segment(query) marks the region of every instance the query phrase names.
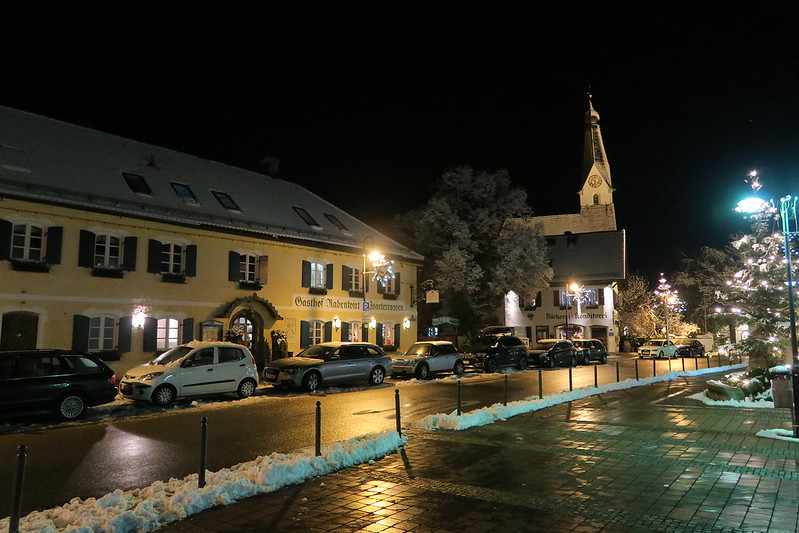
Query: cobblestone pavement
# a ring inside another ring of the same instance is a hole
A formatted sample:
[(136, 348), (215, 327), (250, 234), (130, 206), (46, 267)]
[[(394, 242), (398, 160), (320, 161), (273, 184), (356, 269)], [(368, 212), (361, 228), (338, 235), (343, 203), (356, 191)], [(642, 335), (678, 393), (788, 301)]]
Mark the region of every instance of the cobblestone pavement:
[(705, 389), (705, 376), (597, 396), (465, 431), (408, 431), (409, 441), (404, 449), (372, 464), (353, 467), (266, 495), (254, 497), (226, 507), (209, 510), (159, 530), (183, 533), (268, 531), (287, 532), (526, 532), (605, 532), (796, 531), (799, 524), (799, 474), (796, 467), (799, 444), (754, 436), (759, 429), (790, 428), (789, 409), (749, 409), (707, 406), (685, 397)]

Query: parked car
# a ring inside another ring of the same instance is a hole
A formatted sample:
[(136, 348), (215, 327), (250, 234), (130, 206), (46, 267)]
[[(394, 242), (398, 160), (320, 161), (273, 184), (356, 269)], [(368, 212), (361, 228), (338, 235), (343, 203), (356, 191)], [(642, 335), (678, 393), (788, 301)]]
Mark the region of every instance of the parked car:
[(582, 350), (576, 347), (572, 341), (561, 339), (540, 339), (536, 344), (534, 349), (529, 351), (533, 363), (539, 367), (552, 368), (559, 366), (576, 366), (579, 361), (583, 359)]
[(591, 361), (597, 361), (602, 364), (607, 363), (608, 355), (606, 349), (600, 340), (596, 339), (577, 339), (572, 341), (576, 347), (582, 349), (580, 356), (578, 356), (578, 360), (583, 364), (587, 364)]
[(115, 373), (109, 366), (94, 355), (65, 350), (0, 351), (0, 418), (11, 418), (24, 415), (52, 413), (65, 420), (73, 420), (83, 415), (88, 407), (104, 404), (113, 401), (117, 394)]
[(254, 393), (258, 385), (258, 373), (254, 357), (246, 347), (238, 344), (223, 342), (192, 341), (192, 342), (172, 348), (146, 364), (135, 367), (127, 371), (121, 381), (119, 389), (122, 397), (138, 401), (148, 401), (159, 406), (170, 406), (176, 399), (181, 398), (234, 392), (241, 398), (249, 397)]
[(677, 346), (677, 355), (681, 357), (700, 357), (704, 356), (705, 352), (705, 348), (703, 344), (698, 340), (695, 339), (686, 344), (681, 344)]
[(453, 343), (445, 341), (426, 341), (415, 343), (406, 350), (404, 354), (393, 357), (392, 376), (411, 375), (421, 379), (427, 379), (432, 373), (451, 372), (460, 376), (464, 371), (464, 364), (460, 354)]
[(482, 370), (487, 373), (495, 372), (500, 367), (508, 367), (513, 366), (524, 370), (527, 366), (527, 349), (522, 339), (513, 335), (502, 334), (504, 335), (479, 335), (471, 346), (464, 348), (463, 357), (464, 364)]
[(324, 385), (335, 385), (366, 381), (373, 385), (380, 385), (392, 370), (392, 359), (376, 345), (360, 342), (325, 342), (305, 349), (296, 356), (279, 359), (267, 364), (263, 371), (263, 381), (279, 389), (287, 387), (300, 387), (307, 391), (313, 391)]
[(671, 340), (665, 339), (651, 339), (637, 349), (639, 358), (647, 357), (668, 358), (673, 358), (677, 356), (677, 347)]

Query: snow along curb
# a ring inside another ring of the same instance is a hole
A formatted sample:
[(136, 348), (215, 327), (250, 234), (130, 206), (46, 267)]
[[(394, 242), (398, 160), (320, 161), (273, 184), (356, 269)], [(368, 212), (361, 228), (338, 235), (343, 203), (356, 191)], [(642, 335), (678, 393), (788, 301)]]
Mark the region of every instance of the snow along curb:
[[(201, 489), (197, 487), (198, 475), (192, 474), (181, 480), (172, 478), (167, 482), (157, 481), (145, 488), (125, 491), (118, 489), (99, 498), (74, 498), (63, 506), (31, 513), (21, 519), (19, 531), (23, 533), (54, 533), (59, 532), (80, 533), (105, 532), (121, 533), (153, 531), (164, 525), (219, 505), (226, 505), (245, 498), (270, 492), (348, 467), (378, 459), (396, 450), (408, 440), (391, 429), (382, 432), (324, 446), (320, 457), (315, 457), (313, 449), (306, 449), (288, 454), (275, 453), (216, 472), (207, 474), (207, 485)], [(0, 531), (8, 531), (9, 517), (0, 520)]]
[(629, 379), (621, 382), (612, 383), (598, 387), (586, 387), (541, 398), (533, 397), (523, 400), (509, 402), (506, 406), (499, 403), (457, 416), (454, 411), (449, 414), (436, 414), (425, 417), (414, 425), (420, 428), (430, 430), (446, 429), (459, 430), (485, 425), (521, 414), (532, 412), (559, 404), (582, 399), (595, 395), (638, 387), (660, 382), (670, 381), (687, 376), (694, 376), (746, 368), (748, 365), (730, 365), (732, 366), (719, 367), (680, 372), (674, 371), (664, 375), (640, 380)]

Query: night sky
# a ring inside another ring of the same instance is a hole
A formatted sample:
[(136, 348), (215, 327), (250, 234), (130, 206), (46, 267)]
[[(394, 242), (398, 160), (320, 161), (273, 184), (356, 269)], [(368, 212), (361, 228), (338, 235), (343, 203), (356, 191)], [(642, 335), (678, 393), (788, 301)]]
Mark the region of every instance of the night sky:
[(619, 227), (627, 229), (629, 270), (654, 279), (659, 271), (669, 272), (701, 246), (724, 246), (730, 234), (746, 227), (730, 209), (748, 191), (743, 179), (752, 168), (760, 172), (766, 198), (799, 193), (799, 5), (795, 2), (487, 2), (305, 3), (227, 2), (204, 8), (193, 2), (5, 2), (0, 27), (0, 104), (260, 172), (263, 157), (278, 157), (281, 177), (301, 184), (377, 228), (389, 227), (393, 217), (425, 202), (432, 182), (448, 169), (466, 164), (480, 170), (508, 169), (515, 184), (526, 189), (536, 215), (578, 212), (587, 90), (593, 93), (612, 173)]

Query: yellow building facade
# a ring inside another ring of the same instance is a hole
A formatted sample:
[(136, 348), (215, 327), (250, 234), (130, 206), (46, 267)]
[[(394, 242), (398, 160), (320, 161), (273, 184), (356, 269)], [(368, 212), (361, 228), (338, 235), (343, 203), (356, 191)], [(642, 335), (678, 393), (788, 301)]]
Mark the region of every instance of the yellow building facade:
[[(402, 350), (416, 341), (416, 271), (423, 258), (294, 183), (9, 109), (0, 107), (0, 330), (0, 349), (69, 348), (99, 353), (120, 373), (177, 344), (193, 339), (237, 341), (249, 345), (259, 363), (282, 355), (295, 354), (308, 345), (329, 340), (362, 340)], [(376, 249), (383, 258), (377, 263), (365, 256)]]

